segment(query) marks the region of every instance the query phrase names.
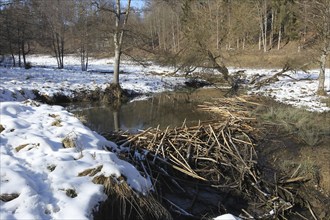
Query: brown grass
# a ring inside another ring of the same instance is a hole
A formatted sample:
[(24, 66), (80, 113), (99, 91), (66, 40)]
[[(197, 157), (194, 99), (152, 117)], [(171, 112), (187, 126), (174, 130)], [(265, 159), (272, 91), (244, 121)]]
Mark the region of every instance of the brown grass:
[(77, 137), (75, 133), (74, 132), (70, 132), (67, 136), (63, 138), (62, 142), (62, 146), (65, 148), (76, 148), (78, 147), (77, 142)]
[(94, 219), (97, 220), (111, 219), (122, 220), (171, 220), (172, 218), (169, 212), (151, 195), (144, 196), (137, 193), (132, 190), (125, 181), (119, 181), (113, 177), (105, 177), (102, 175), (94, 177), (93, 182), (96, 184), (103, 184), (105, 193), (108, 195), (108, 199), (99, 205), (99, 207), (94, 212)]
[(23, 149), (30, 144), (23, 144), (21, 145), (20, 145), (15, 148), (16, 152), (18, 152)]
[(77, 175), (79, 176), (88, 176), (86, 175), (90, 176), (94, 176), (95, 175), (102, 170), (103, 166), (104, 165), (101, 165), (95, 168), (93, 168), (87, 169), (82, 172)]
[(290, 106), (279, 104), (274, 104), (273, 106), (269, 106), (258, 112), (263, 120), (276, 124), (282, 128), (285, 133), (294, 135), (297, 138), (303, 143), (309, 146), (313, 147), (318, 145), (323, 142), (326, 134), (329, 134), (329, 120), (327, 120), (329, 113), (320, 113), (310, 112), (303, 109), (295, 108)]
[[(304, 68), (319, 68), (317, 60), (320, 53), (316, 50), (310, 49), (304, 49), (298, 52), (298, 46), (299, 46), (297, 42), (290, 42), (279, 50), (277, 50), (277, 47), (267, 51), (268, 52), (263, 52), (262, 50), (258, 50), (257, 46), (249, 47), (244, 50), (240, 49), (239, 50), (235, 49), (230, 51), (220, 51), (225, 58), (225, 62), (226, 66), (232, 66), (244, 68), (282, 68), (287, 62), (292, 63), (294, 67), (299, 69), (300, 67), (304, 66)], [(330, 66), (330, 59), (326, 65)], [(305, 64), (310, 64), (306, 67)]]

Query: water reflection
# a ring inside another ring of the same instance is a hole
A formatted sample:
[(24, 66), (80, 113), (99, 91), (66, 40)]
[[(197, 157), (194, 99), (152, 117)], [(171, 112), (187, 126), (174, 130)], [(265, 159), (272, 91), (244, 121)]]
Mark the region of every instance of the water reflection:
[(105, 133), (122, 130), (125, 131), (134, 132), (151, 127), (157, 127), (158, 125), (162, 128), (179, 126), (186, 120), (188, 125), (198, 124), (199, 120), (203, 121), (208, 120), (212, 120), (212, 115), (197, 109), (197, 105), (206, 100), (209, 100), (213, 97), (219, 97), (223, 94), (221, 91), (213, 89), (204, 89), (191, 92), (186, 92), (164, 93), (153, 97), (147, 100), (136, 101), (124, 104), (117, 109), (115, 109), (110, 105), (101, 105), (98, 103), (89, 104), (83, 103), (71, 107), (70, 111), (85, 118), (89, 127), (94, 130), (101, 133)]

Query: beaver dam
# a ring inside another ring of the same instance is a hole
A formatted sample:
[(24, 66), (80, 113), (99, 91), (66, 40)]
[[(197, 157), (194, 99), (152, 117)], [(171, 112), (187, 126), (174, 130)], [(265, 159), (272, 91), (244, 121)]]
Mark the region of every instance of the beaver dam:
[(264, 135), (263, 130), (259, 128), (257, 120), (251, 114), (252, 110), (258, 108), (259, 104), (246, 98), (222, 98), (199, 105), (199, 109), (213, 113), (218, 119), (206, 122), (200, 122), (196, 125), (189, 126), (184, 122), (179, 126), (172, 128), (148, 128), (136, 134), (120, 132), (110, 138), (120, 145), (121, 152), (120, 157), (134, 164), (144, 176), (149, 177), (154, 186), (154, 193), (146, 197), (132, 192), (124, 181), (112, 179), (100, 179), (94, 181), (105, 185), (109, 198), (95, 215), (96, 220), (108, 217), (119, 219), (210, 219), (220, 214), (231, 213), (243, 219), (320, 219), (315, 211), (310, 202), (300, 195), (301, 186), (308, 180), (305, 176), (301, 176), (298, 172), (299, 168), (289, 175), (281, 175), (269, 170), (265, 171), (259, 163), (258, 152), (259, 144)]

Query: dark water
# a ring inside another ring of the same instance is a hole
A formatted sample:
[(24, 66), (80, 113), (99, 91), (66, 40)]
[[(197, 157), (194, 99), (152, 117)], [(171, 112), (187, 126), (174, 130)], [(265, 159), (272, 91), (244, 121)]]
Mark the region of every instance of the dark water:
[(187, 125), (197, 125), (199, 121), (213, 120), (213, 116), (206, 112), (200, 111), (198, 108), (198, 104), (223, 96), (223, 92), (216, 89), (200, 89), (192, 92), (173, 92), (156, 95), (146, 100), (135, 101), (124, 104), (117, 109), (110, 105), (106, 105), (98, 103), (81, 103), (68, 107), (70, 111), (77, 115), (82, 117), (86, 120), (87, 126), (96, 131), (102, 133), (109, 133), (120, 130), (125, 131), (134, 132), (134, 133), (147, 128), (160, 126), (162, 128), (180, 126), (185, 120)]

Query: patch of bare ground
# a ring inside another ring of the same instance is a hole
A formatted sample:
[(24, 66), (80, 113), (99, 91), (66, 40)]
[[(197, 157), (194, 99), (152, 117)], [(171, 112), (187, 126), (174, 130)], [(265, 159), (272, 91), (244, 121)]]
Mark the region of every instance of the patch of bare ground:
[[(298, 42), (290, 42), (279, 50), (276, 48), (271, 49), (266, 52), (257, 49), (256, 47), (252, 48), (247, 48), (244, 50), (232, 50), (224, 52), (224, 58), (226, 61), (227, 66), (232, 66), (244, 68), (282, 68), (285, 64), (290, 63), (291, 67), (304, 68), (319, 68), (318, 62), (314, 62), (316, 61), (310, 58), (314, 57), (318, 57), (317, 53), (311, 49), (306, 49), (298, 50), (299, 44)], [(330, 59), (327, 63), (328, 67), (330, 64)]]

